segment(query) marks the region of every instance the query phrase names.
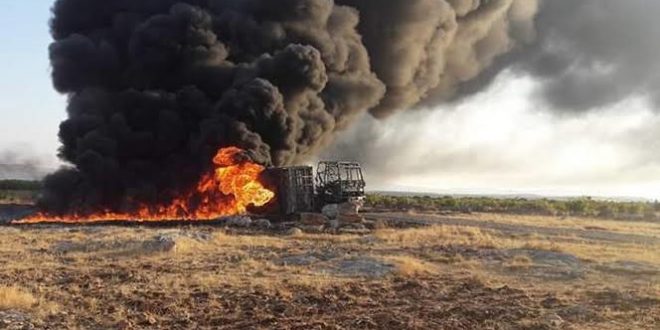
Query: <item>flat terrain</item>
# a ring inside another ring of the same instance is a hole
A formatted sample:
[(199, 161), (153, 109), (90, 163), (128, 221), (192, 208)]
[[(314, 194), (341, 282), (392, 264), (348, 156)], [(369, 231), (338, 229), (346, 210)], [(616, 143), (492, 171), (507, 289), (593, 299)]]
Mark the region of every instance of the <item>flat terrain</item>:
[(484, 214), (452, 215), (397, 213), (368, 213), (369, 225), (330, 230), (310, 226), (297, 230), (285, 225), (238, 227), (200, 225), (168, 227), (126, 226), (0, 226), (0, 329), (46, 328), (171, 329), (211, 328), (280, 329), (656, 329), (660, 323), (660, 223)]

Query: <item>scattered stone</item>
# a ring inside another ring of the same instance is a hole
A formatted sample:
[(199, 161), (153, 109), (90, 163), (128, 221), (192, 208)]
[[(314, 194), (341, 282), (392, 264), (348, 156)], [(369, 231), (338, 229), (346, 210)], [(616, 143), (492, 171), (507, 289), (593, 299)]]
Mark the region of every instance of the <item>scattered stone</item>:
[(280, 260), (279, 264), (283, 265), (296, 266), (307, 266), (320, 262), (320, 259), (316, 258), (315, 256), (309, 255), (295, 255), (293, 256), (289, 256), (285, 257)]
[(159, 231), (153, 238), (140, 239), (118, 240), (110, 238), (107, 240), (88, 240), (79, 242), (65, 241), (61, 241), (57, 242), (50, 247), (50, 251), (59, 254), (65, 255), (69, 253), (96, 253), (100, 252), (109, 253), (123, 253), (128, 252), (143, 253), (166, 252), (175, 251), (178, 243), (183, 239), (194, 240), (200, 242), (207, 242), (213, 240), (213, 234), (206, 232), (171, 230)]
[(373, 245), (384, 242), (383, 241), (383, 240), (378, 238), (374, 236), (368, 235), (370, 236), (365, 236), (360, 238), (359, 240), (360, 244)]
[(532, 264), (525, 268), (524, 271), (529, 273), (529, 276), (533, 276), (550, 280), (572, 280), (577, 279), (583, 276), (585, 270), (583, 265), (578, 258), (573, 255), (565, 253), (534, 249), (515, 249), (508, 252), (511, 257), (518, 255), (526, 255), (532, 260)]
[(328, 204), (322, 208), (322, 214), (328, 218), (331, 219), (336, 219), (339, 214), (339, 206), (336, 204)]
[(356, 201), (353, 201), (344, 203), (338, 205), (338, 214), (341, 215), (357, 215), (362, 205), (361, 204), (363, 203)]
[(560, 316), (554, 313), (548, 313), (542, 317), (542, 321), (548, 326), (552, 328), (560, 328), (565, 322)]
[(205, 232), (184, 232), (186, 233), (181, 233), (180, 236), (186, 237), (202, 242), (210, 241), (213, 239), (213, 235), (211, 233)]
[(303, 231), (299, 228), (295, 227), (291, 228), (286, 232), (287, 235), (292, 236), (299, 236), (303, 235)]
[(175, 238), (177, 237), (173, 236), (162, 235), (155, 238), (155, 240), (145, 242), (144, 245), (145, 250), (157, 252), (168, 252), (175, 251), (177, 243)]
[(358, 276), (367, 277), (383, 277), (392, 273), (395, 269), (394, 265), (373, 258), (365, 257), (357, 257), (355, 258), (340, 260), (336, 265), (334, 272), (343, 276), (360, 277)]
[(329, 220), (325, 215), (318, 213), (301, 213), (300, 216), (300, 223), (304, 225), (315, 226), (321, 226), (325, 225), (328, 221)]
[(366, 230), (367, 228), (364, 224), (358, 223), (352, 223), (354, 224), (349, 224), (344, 226), (343, 228), (349, 229), (360, 230)]
[(258, 228), (265, 229), (271, 229), (273, 226), (271, 222), (267, 219), (258, 219), (253, 221), (252, 225)]
[(226, 225), (232, 227), (238, 227), (245, 228), (250, 227), (252, 223), (252, 219), (248, 217), (242, 216), (235, 216), (233, 217), (229, 217), (222, 219), (224, 220)]
[(11, 310), (4, 311), (0, 310), (0, 329), (34, 329), (35, 327), (30, 323), (30, 319), (28, 315), (17, 311)]
[(327, 226), (331, 229), (335, 230), (339, 228), (340, 226), (340, 225), (339, 221), (335, 219), (336, 220), (332, 220), (328, 221)]

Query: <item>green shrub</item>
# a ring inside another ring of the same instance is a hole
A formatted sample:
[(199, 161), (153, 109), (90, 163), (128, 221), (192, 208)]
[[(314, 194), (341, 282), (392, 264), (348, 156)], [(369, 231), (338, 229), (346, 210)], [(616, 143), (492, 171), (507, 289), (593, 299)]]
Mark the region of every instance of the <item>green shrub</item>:
[(41, 181), (12, 180), (0, 180), (0, 190), (6, 190), (4, 191), (10, 190), (33, 191), (41, 189)]
[(657, 219), (660, 212), (660, 202), (628, 202), (600, 201), (587, 197), (563, 200), (512, 198), (470, 197), (460, 197), (444, 196), (440, 197), (424, 196), (395, 196), (383, 194), (369, 194), (366, 199), (366, 206), (386, 209), (407, 210), (441, 211), (458, 212), (486, 212), (539, 215), (562, 216), (568, 215), (575, 216), (607, 218), (629, 219), (633, 218)]

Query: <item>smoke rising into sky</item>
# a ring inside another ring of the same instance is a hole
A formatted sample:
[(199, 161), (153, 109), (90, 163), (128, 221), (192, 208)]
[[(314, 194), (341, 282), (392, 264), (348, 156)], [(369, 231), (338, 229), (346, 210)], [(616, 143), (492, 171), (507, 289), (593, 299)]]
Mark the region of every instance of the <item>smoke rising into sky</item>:
[(321, 158), (361, 159), (371, 189), (417, 191), (442, 193), (495, 194), (530, 194), (567, 196), (588, 195), (608, 197), (616, 196), (657, 198), (660, 187), (660, 150), (656, 141), (660, 138), (656, 128), (660, 125), (660, 117), (649, 110), (648, 101), (642, 98), (632, 98), (603, 109), (574, 116), (558, 115), (545, 105), (539, 105), (533, 96), (541, 85), (530, 77), (518, 77), (508, 70), (498, 77), (491, 86), (468, 102), (444, 107), (442, 111), (430, 109), (401, 113), (386, 121), (365, 118), (323, 154)]
[(657, 19), (657, 14), (660, 10), (660, 3), (656, 1), (642, 0), (619, 1), (615, 0), (553, 0), (543, 2), (543, 7), (536, 21), (538, 37), (535, 43), (518, 54), (514, 65), (521, 72), (530, 74), (543, 84), (538, 92), (540, 97), (554, 109), (561, 111), (583, 111), (594, 110), (618, 102), (629, 97), (648, 97), (656, 108), (660, 103), (660, 49), (656, 43), (660, 38), (660, 23)]
[(172, 199), (198, 181), (217, 149), (231, 145), (246, 149), (256, 162), (277, 166), (298, 164), (317, 154), (367, 111), (380, 118), (415, 106), (421, 99), (453, 95), (460, 84), (478, 76), (496, 57), (513, 49), (516, 45), (532, 41), (536, 2), (527, 0), (497, 0), (481, 2), (426, 0), (391, 0), (384, 5), (379, 1), (287, 0), (226, 0), (108, 1), (58, 0), (53, 7), (51, 58), (53, 84), (59, 92), (69, 94), (68, 117), (60, 126), (60, 158), (75, 166), (61, 170), (45, 179), (45, 192), (41, 204), (47, 211), (58, 213), (100, 208), (114, 210), (130, 208), (132, 203), (161, 203)]
[[(492, 191), (504, 186), (515, 186), (526, 192), (535, 187), (591, 192), (608, 191), (651, 191), (660, 161), (657, 132), (660, 77), (658, 68), (660, 25), (653, 16), (660, 8), (656, 1), (644, 0), (489, 0), (295, 0), (273, 1), (260, 0), (106, 1), (62, 0), (55, 2), (52, 34), (55, 41), (49, 48), (54, 88), (68, 96), (67, 119), (60, 127), (61, 158), (77, 167), (50, 177), (48, 206), (59, 211), (94, 204), (123, 209), (128, 199), (143, 200), (167, 199), (170, 193), (195, 181), (217, 148), (233, 143), (249, 150), (253, 158), (265, 164), (284, 165), (312, 161), (317, 154), (356, 159), (365, 163), (372, 187), (423, 186), (431, 184), (453, 190), (463, 187)], [(13, 116), (28, 124), (29, 109), (54, 104), (50, 95), (49, 102), (1, 105)], [(51, 114), (41, 125), (28, 125), (20, 132), (42, 141), (57, 117)], [(26, 73), (46, 79), (46, 67), (39, 73), (27, 62), (18, 77)], [(18, 97), (21, 80), (3, 83), (3, 89)], [(0, 56), (6, 62), (32, 58), (7, 51)], [(3, 34), (11, 49), (20, 49), (19, 39)], [(425, 182), (401, 174), (413, 171), (427, 175)], [(7, 144), (18, 138), (6, 132)], [(17, 29), (27, 19), (13, 22)]]
[[(517, 191), (553, 192), (559, 194), (583, 194), (587, 186), (591, 194), (658, 196), (660, 172), (658, 121), (656, 113), (660, 99), (660, 49), (655, 42), (660, 39), (660, 23), (655, 16), (660, 10), (660, 2), (640, 0), (626, 1), (606, 0), (550, 0), (540, 2), (534, 25), (534, 40), (499, 57), (476, 78), (461, 85), (449, 104), (423, 101), (421, 111), (405, 114), (384, 122), (365, 119), (359, 128), (344, 136), (325, 156), (353, 158), (362, 161), (377, 182), (383, 183), (382, 187), (420, 186), (443, 187), (449, 190), (470, 189), (506, 192)], [(403, 150), (393, 156), (384, 156), (393, 150)]]

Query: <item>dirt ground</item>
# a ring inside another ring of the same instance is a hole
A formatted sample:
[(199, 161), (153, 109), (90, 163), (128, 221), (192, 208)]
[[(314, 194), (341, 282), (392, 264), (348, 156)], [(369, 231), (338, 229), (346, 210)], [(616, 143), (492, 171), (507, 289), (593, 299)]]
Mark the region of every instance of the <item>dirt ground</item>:
[(660, 320), (660, 223), (490, 215), (457, 215), (369, 213), (367, 226), (354, 226), (337, 231), (314, 226), (297, 229), (255, 221), (251, 227), (208, 225), (161, 227), (135, 226), (0, 226), (0, 329), (409, 329), (659, 329)]

